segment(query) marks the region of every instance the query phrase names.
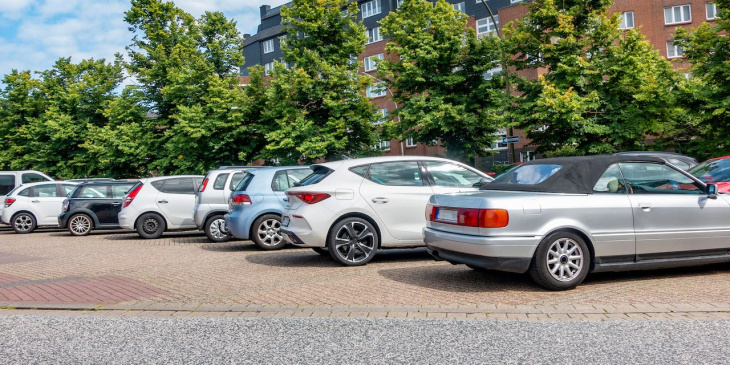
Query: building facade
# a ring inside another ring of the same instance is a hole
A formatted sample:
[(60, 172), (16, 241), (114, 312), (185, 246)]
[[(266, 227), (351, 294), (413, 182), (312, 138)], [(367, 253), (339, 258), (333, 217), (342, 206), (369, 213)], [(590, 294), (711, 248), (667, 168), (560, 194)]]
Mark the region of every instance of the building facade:
[[(682, 59), (682, 50), (673, 44), (672, 37), (678, 27), (694, 28), (703, 22), (712, 21), (718, 16), (714, 2), (703, 0), (615, 0), (609, 11), (620, 13), (622, 29), (638, 28), (646, 37), (648, 41), (667, 59)], [(280, 11), (282, 6), (274, 8), (265, 5), (260, 8), (261, 22), (255, 35), (245, 35), (244, 50), (245, 64), (241, 67), (242, 83), (246, 83), (249, 67), (262, 64), (266, 69), (273, 68), (273, 61), (282, 59), (281, 39), (284, 35)], [(364, 52), (357, 58), (362, 64), (362, 71), (375, 79), (375, 60), (385, 57), (386, 40), (380, 32), (379, 21), (396, 9), (403, 0), (356, 0), (360, 9), (358, 17), (366, 28), (368, 39)], [(530, 142), (520, 130), (513, 131), (520, 140), (514, 144), (515, 154), (513, 159), (508, 152), (508, 145), (502, 142), (503, 137), (507, 137), (507, 131), (503, 130), (496, 135), (491, 154), (481, 159), (480, 168), (487, 168), (493, 164), (505, 164), (534, 159), (535, 146), (530, 146)], [(468, 24), (478, 35), (493, 33), (495, 26), (482, 0), (448, 0), (453, 6), (469, 16)], [(445, 151), (441, 146), (416, 143), (409, 139), (404, 141), (381, 141), (379, 146), (386, 155), (444, 155)], [(529, 0), (485, 0), (494, 13), (499, 27), (524, 16), (528, 11)], [(384, 119), (398, 106), (390, 99), (388, 90), (367, 93), (373, 103), (377, 107)], [(527, 70), (522, 76), (537, 77), (541, 70)], [(502, 69), (494, 69), (493, 74), (499, 73)], [(682, 68), (681, 62), (675, 67)]]

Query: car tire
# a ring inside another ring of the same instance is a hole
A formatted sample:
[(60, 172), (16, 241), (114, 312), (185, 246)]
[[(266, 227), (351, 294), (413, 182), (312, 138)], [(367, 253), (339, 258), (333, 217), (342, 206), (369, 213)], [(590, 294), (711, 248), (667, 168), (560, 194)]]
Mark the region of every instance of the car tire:
[(341, 220), (336, 223), (331, 230), (327, 241), (330, 255), (337, 261), (346, 266), (361, 266), (367, 264), (376, 254), (379, 244), (379, 239), (378, 232), (370, 222), (362, 218), (356, 217)]
[(227, 242), (232, 237), (226, 232), (225, 221), (223, 215), (214, 215), (206, 220), (204, 227), (204, 231), (209, 240), (216, 243), (223, 242)]
[(164, 218), (157, 214), (153, 213), (145, 213), (137, 219), (135, 226), (138, 233), (142, 238), (149, 239), (156, 239), (160, 237), (166, 229), (166, 224)]
[(590, 253), (584, 240), (577, 235), (569, 232), (556, 232), (545, 238), (539, 245), (531, 263), (530, 274), (534, 281), (544, 288), (555, 291), (573, 289), (585, 279), (590, 266)]
[(25, 234), (33, 232), (37, 226), (37, 222), (34, 216), (30, 213), (23, 212), (19, 213), (12, 217), (12, 227), (15, 232), (19, 234)]
[(329, 250), (325, 247), (324, 248), (318, 247), (313, 247), (312, 250), (317, 253), (323, 256), (330, 256)]
[(274, 214), (264, 214), (256, 219), (253, 224), (250, 234), (252, 241), (260, 248), (264, 250), (274, 250), (281, 249), (287, 243), (280, 231), (281, 225), (281, 216)]
[(89, 234), (93, 230), (94, 226), (92, 219), (88, 215), (84, 214), (74, 214), (68, 221), (67, 227), (69, 231), (72, 235), (79, 236), (84, 236)]

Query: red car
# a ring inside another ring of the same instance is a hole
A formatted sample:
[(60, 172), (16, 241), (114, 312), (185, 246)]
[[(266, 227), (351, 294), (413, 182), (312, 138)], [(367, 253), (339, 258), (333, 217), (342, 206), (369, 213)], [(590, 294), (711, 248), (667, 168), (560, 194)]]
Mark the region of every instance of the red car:
[(707, 183), (710, 182), (717, 185), (717, 191), (721, 193), (730, 193), (730, 156), (722, 156), (724, 157), (719, 157), (708, 160), (700, 164), (689, 170), (689, 173), (700, 179), (702, 181)]

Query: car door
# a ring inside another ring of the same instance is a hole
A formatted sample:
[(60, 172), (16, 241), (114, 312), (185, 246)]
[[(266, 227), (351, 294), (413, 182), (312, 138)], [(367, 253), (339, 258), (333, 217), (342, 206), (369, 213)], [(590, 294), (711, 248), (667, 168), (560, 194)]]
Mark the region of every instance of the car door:
[(443, 161), (432, 161), (428, 160), (423, 162), (429, 176), (429, 180), (434, 193), (440, 194), (479, 190), (473, 185), (479, 183), (483, 177), (475, 172), (457, 164)]
[(35, 215), (38, 225), (58, 225), (58, 216), (61, 212), (62, 208), (62, 203), (66, 196), (60, 194), (61, 187), (55, 183), (49, 183), (47, 184), (41, 184), (32, 187), (29, 198), (31, 212)]
[(118, 214), (121, 210), (122, 205), (125, 194), (135, 185), (131, 183), (129, 184), (119, 184), (111, 185), (110, 188), (111, 198), (105, 208), (107, 212), (108, 218), (104, 223), (109, 224), (118, 224)]
[(434, 192), (424, 177), (425, 172), (417, 160), (411, 161), (396, 161), (371, 164), (366, 177), (360, 185), (359, 192), (373, 211), (384, 223), (388, 232), (396, 239), (417, 243), (422, 242), (422, 229), (426, 224), (424, 212), (429, 198)]
[(80, 188), (82, 189), (76, 196), (77, 199), (83, 199), (84, 207), (94, 213), (99, 223), (104, 224), (109, 223), (111, 213), (108, 208), (111, 204), (111, 198), (108, 186), (104, 185), (87, 185)]
[(193, 177), (174, 177), (165, 179), (156, 198), (157, 205), (170, 224), (170, 228), (174, 229), (195, 227), (193, 216), (193, 211), (195, 204), (195, 185)]
[(702, 254), (712, 254), (712, 250), (725, 252), (730, 245), (730, 205), (723, 199), (712, 199), (705, 193), (705, 186), (674, 168), (664, 164), (643, 162), (619, 163), (621, 170), (631, 192), (629, 196), (632, 206), (636, 239), (636, 260), (672, 258)]

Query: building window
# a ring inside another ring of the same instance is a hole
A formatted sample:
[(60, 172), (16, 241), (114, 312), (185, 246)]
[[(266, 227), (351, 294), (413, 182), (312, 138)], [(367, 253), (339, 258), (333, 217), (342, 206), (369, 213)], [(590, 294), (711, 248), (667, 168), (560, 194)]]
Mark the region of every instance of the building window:
[(664, 8), (665, 18), (665, 24), (675, 24), (680, 23), (691, 22), (691, 9), (689, 4), (683, 5)]
[(706, 5), (706, 19), (708, 20), (712, 20), (716, 19), (718, 14), (717, 9), (715, 2), (707, 2)]
[(369, 71), (373, 71), (377, 69), (377, 63), (378, 61), (383, 60), (384, 55), (382, 54), (377, 54), (377, 55), (366, 57), (364, 59), (364, 71), (369, 72)]
[(407, 138), (405, 142), (406, 142), (406, 147), (416, 147), (416, 144), (413, 137), (408, 137), (410, 138)]
[(382, 10), (381, 5), (381, 0), (372, 0), (362, 4), (361, 7), (362, 19), (370, 17), (381, 13)]
[(403, 1), (404, 0), (397, 0), (396, 3), (396, 8), (398, 8), (402, 5)]
[(459, 2), (461, 3), (452, 4), (454, 9), (459, 11), (463, 13), (466, 13), (465, 8), (465, 3), (463, 2)]
[(634, 22), (634, 14), (633, 10), (628, 12), (623, 12), (619, 17), (620, 20), (619, 29), (632, 29), (635, 27)]
[(274, 62), (269, 62), (264, 64), (265, 71), (265, 75), (270, 75), (271, 71), (275, 70), (274, 69)]
[(497, 23), (496, 26), (492, 21), (491, 17), (484, 18), (477, 20), (476, 24), (477, 32), (477, 36), (481, 36), (489, 34), (490, 35), (496, 31), (496, 27), (499, 26), (499, 22), (498, 15), (495, 15), (494, 17)]
[(513, 4), (518, 3), (524, 0), (510, 0), (510, 3)]
[(675, 58), (682, 57), (683, 53), (683, 50), (677, 45), (675, 45), (673, 41), (668, 41), (667, 44), (667, 58)]
[(501, 66), (486, 71), (483, 75), (484, 80), (488, 80), (501, 73), (503, 71), (502, 70)]
[(273, 52), (274, 50), (274, 40), (272, 39), (270, 39), (263, 42), (263, 52), (264, 54)]
[(528, 161), (535, 160), (535, 158), (534, 151), (521, 151), (520, 154), (520, 161), (524, 162)]
[(378, 149), (384, 151), (390, 151), (391, 147), (390, 144), (390, 140), (379, 140), (378, 144), (375, 146), (377, 150)]
[(386, 89), (384, 84), (382, 83), (377, 83), (379, 84), (369, 86), (366, 91), (366, 96), (370, 98), (374, 98), (387, 96), (386, 95)]
[(367, 39), (366, 44), (369, 44), (381, 41), (382, 39), (380, 34), (379, 27), (374, 27), (376, 28), (368, 29), (366, 31), (366, 35)]
[(377, 111), (378, 117), (379, 118), (374, 121), (370, 123), (373, 125), (379, 125), (386, 121), (387, 121), (388, 115), (388, 109), (380, 109)]

